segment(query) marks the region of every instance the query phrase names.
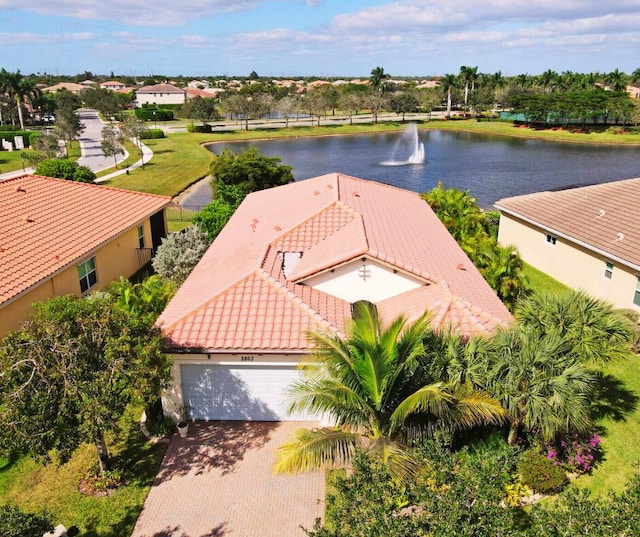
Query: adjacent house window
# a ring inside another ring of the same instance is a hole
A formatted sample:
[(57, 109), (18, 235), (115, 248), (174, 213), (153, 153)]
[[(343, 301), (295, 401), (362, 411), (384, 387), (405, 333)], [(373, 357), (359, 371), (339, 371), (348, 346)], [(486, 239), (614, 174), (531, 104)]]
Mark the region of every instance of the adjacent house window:
[(640, 306), (640, 275), (637, 280), (636, 287), (634, 294), (633, 303), (638, 306)]
[(550, 244), (551, 245), (555, 245), (557, 240), (555, 236), (551, 234), (547, 234), (546, 237), (546, 242)]
[(139, 248), (145, 248), (144, 227), (143, 225), (139, 225), (137, 229), (138, 234)]
[(95, 257), (93, 257), (78, 266), (78, 273), (81, 291), (83, 293), (84, 293), (97, 283), (97, 274), (96, 270)]
[(612, 277), (614, 266), (613, 262), (611, 262), (607, 261), (606, 264), (604, 274), (605, 278), (609, 279), (613, 278)]

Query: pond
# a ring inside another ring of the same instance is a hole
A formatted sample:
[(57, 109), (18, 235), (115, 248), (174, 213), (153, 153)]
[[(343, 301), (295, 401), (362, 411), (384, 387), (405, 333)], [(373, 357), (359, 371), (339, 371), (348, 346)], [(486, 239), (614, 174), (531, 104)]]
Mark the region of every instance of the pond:
[(207, 149), (217, 154), (226, 146), (236, 153), (252, 144), (267, 156), (279, 156), (284, 164), (292, 165), (296, 181), (333, 172), (337, 172), (390, 184), (418, 192), (429, 191), (441, 180), (445, 186), (470, 191), (481, 207), (489, 208), (500, 198), (540, 191), (607, 182), (640, 176), (640, 147), (562, 143), (527, 139), (491, 136), (457, 132), (431, 130), (418, 132), (419, 141), (424, 147), (425, 158), (423, 163), (389, 166), (388, 161), (394, 158), (401, 137), (400, 133), (280, 139), (276, 140), (210, 144)]

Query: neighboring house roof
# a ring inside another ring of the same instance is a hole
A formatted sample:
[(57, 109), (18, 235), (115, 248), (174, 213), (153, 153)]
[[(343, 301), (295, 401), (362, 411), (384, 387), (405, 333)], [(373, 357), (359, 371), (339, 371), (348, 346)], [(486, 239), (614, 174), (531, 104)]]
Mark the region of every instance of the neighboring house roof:
[[(489, 331), (512, 320), (509, 313), (424, 200), (415, 193), (387, 185), (334, 173), (250, 194), (245, 199), (160, 317), (159, 322), (174, 349), (214, 351), (249, 350), (305, 352), (311, 347), (306, 335), (309, 329), (327, 328), (342, 334), (351, 313), (351, 304), (303, 283), (305, 279), (348, 261), (366, 258), (408, 275), (419, 283), (416, 289), (380, 301), (377, 305), (382, 317), (388, 320), (400, 313), (413, 320), (429, 308), (438, 327), (453, 326), (467, 335), (480, 331)], [(286, 278), (281, 259), (282, 252), (303, 252), (302, 258)]]
[(121, 88), (125, 87), (125, 84), (119, 81), (115, 80), (110, 80), (112, 81), (106, 81), (101, 83), (100, 86), (102, 88), (110, 88), (112, 87)]
[(84, 86), (75, 83), (67, 82), (63, 82), (44, 88), (43, 91), (45, 92), (54, 93), (60, 90), (66, 90), (71, 92), (76, 93), (84, 89)]
[(0, 305), (16, 297), (59, 271), (76, 262), (91, 252), (165, 207), (171, 200), (167, 197), (121, 190), (94, 185), (33, 175), (25, 175), (0, 181), (0, 293)]
[(160, 84), (145, 86), (137, 90), (137, 94), (156, 94), (161, 93), (166, 94), (171, 93), (180, 94), (184, 94), (185, 90), (170, 84), (162, 83), (164, 84)]
[(186, 88), (185, 92), (187, 93), (187, 98), (191, 99), (199, 96), (200, 97), (210, 99), (217, 97), (217, 92), (213, 92), (210, 90), (206, 90), (190, 88)]
[(631, 179), (584, 187), (551, 192), (547, 191), (498, 200), (495, 205), (500, 211), (529, 222), (549, 232), (640, 270), (640, 178)]

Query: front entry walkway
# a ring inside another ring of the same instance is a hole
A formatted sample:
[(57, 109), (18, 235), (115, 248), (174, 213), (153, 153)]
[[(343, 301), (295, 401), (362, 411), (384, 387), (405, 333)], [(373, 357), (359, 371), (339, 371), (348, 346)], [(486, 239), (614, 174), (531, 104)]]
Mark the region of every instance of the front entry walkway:
[(300, 526), (310, 529), (316, 518), (323, 517), (325, 489), (324, 471), (291, 476), (273, 475), (275, 451), (296, 429), (315, 424), (290, 422), (200, 422), (190, 424), (188, 438), (173, 437), (131, 537), (296, 537), (305, 535)]

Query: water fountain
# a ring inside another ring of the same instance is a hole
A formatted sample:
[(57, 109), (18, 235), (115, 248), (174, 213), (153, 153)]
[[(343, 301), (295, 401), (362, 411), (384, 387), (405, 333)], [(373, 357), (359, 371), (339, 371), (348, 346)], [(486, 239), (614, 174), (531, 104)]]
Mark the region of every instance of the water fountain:
[(421, 164), (425, 162), (425, 155), (424, 144), (419, 141), (417, 127), (415, 123), (411, 123), (406, 127), (401, 136), (394, 146), (390, 159), (379, 164), (386, 166), (398, 166), (414, 164)]

